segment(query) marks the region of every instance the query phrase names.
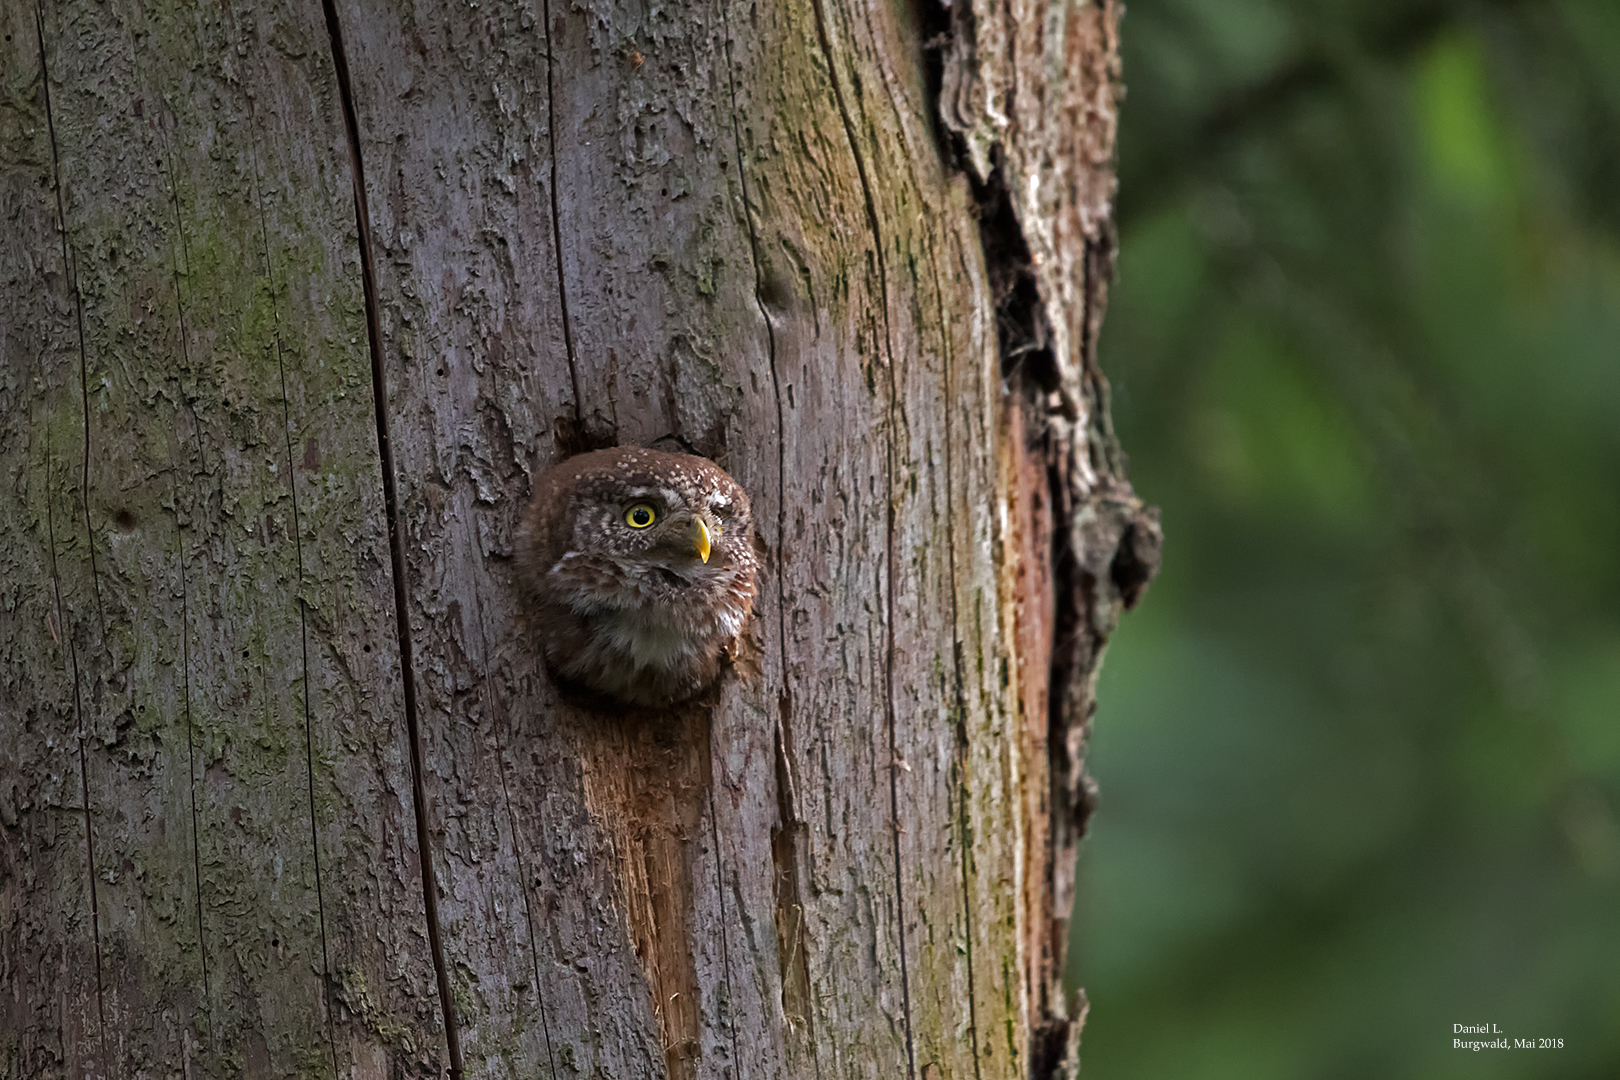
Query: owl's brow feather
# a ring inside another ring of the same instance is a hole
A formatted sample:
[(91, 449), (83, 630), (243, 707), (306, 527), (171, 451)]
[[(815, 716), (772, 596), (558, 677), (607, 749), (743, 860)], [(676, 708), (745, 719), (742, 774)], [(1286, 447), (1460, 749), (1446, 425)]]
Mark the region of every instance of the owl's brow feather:
[(628, 499), (643, 499), (651, 497), (658, 497), (666, 506), (682, 504), (684, 500), (675, 492), (667, 488), (659, 487), (638, 487), (628, 489), (624, 497)]

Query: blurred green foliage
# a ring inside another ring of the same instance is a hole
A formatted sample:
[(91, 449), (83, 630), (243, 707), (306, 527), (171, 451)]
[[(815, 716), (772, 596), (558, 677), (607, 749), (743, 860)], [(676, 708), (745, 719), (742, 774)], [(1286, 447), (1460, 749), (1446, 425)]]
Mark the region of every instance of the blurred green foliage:
[[(1430, 3), (1390, 0), (1132, 0), (1122, 29), (1128, 97), (1122, 111), (1119, 269), (1101, 349), (1136, 489), (1164, 509), (1164, 573), (1118, 632), (1104, 668), (1090, 762), (1102, 799), (1082, 855), (1070, 971), (1093, 1003), (1082, 1046), (1083, 1074), (1096, 1080), (1620, 1078), (1620, 1)], [(1562, 1038), (1563, 1049), (1456, 1051), (1453, 1025), (1483, 1022), (1514, 1038)]]

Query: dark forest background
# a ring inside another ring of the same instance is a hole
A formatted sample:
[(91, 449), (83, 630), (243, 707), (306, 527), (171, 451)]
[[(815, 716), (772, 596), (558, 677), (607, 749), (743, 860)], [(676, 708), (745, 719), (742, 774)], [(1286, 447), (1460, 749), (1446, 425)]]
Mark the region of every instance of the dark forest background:
[[(1134, 486), (1164, 510), (1164, 573), (1118, 633), (1104, 669), (1091, 761), (1102, 799), (1082, 856), (1070, 972), (1091, 994), (1082, 1065), (1092, 1080), (1592, 1078), (1620, 1076), (1620, 2), (1425, 3), (1372, 0), (1132, 0), (1122, 30), (1128, 95), (1122, 110), (1119, 268), (1101, 350)], [(1563, 1039), (1563, 1048), (1472, 1053), (1451, 1048), (1454, 1023), (1496, 1023), (1509, 1037)]]

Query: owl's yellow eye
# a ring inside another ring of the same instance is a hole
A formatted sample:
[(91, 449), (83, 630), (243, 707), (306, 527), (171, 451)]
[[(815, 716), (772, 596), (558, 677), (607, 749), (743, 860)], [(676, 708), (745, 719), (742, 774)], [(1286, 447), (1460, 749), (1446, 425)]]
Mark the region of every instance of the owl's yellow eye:
[(656, 519), (656, 514), (653, 508), (647, 504), (635, 504), (626, 513), (625, 520), (632, 528), (643, 529), (652, 525)]

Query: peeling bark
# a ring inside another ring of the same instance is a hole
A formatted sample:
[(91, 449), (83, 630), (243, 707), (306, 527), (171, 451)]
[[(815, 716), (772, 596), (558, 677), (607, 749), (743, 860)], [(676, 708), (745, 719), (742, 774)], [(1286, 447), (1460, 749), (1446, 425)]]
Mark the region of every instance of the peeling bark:
[[(368, 0), (175, 7), (124, 0), (2, 0), (0, 385), (4, 623), (0, 630), (0, 1076), (273, 1076), (1050, 1077), (1072, 1075), (1083, 1007), (1060, 987), (1074, 857), (1092, 799), (1083, 756), (1104, 643), (1157, 568), (1158, 524), (1126, 484), (1094, 351), (1110, 273), (1117, 2), (968, 0), (898, 4), (496, 0), (458, 8)], [(712, 699), (664, 716), (602, 716), (555, 692), (515, 610), (511, 544), (531, 478), (562, 455), (616, 442), (689, 450), (719, 459), (751, 492), (766, 569), (744, 659)]]

